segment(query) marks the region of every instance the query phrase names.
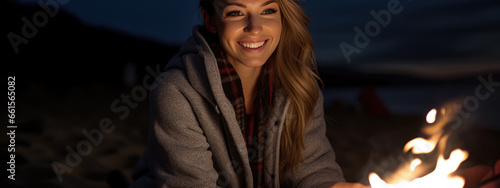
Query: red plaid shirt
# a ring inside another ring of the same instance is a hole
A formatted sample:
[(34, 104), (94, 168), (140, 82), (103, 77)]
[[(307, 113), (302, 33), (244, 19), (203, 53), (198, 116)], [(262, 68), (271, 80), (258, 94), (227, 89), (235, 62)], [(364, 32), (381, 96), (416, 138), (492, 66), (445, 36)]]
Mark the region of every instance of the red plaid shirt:
[(215, 55), (221, 76), (221, 79), (224, 91), (227, 97), (231, 102), (235, 111), (237, 120), (247, 145), (249, 159), (254, 181), (254, 187), (264, 187), (263, 176), (264, 145), (265, 133), (264, 129), (268, 126), (268, 117), (272, 102), (273, 84), (272, 67), (273, 67), (272, 63), (268, 62), (264, 65), (263, 70), (260, 75), (257, 87), (259, 89), (254, 106), (254, 112), (246, 112), (241, 80), (235, 70), (230, 63), (226, 61), (224, 53), (219, 44), (215, 40), (210, 42), (210, 46)]

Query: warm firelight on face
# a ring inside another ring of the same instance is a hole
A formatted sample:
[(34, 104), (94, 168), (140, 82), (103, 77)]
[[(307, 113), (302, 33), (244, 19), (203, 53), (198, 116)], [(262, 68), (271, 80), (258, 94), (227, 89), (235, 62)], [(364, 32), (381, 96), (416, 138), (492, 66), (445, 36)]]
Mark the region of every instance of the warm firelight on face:
[[(393, 176), (391, 183), (388, 183), (380, 178), (376, 173), (370, 173), (369, 177), (369, 181), (372, 188), (444, 188), (442, 187), (451, 188), (463, 188), (465, 182), (463, 178), (458, 176), (452, 175), (458, 168), (462, 162), (466, 160), (468, 156), (467, 152), (459, 149), (455, 149), (451, 153), (448, 159), (444, 159), (442, 151), (439, 155), (436, 165), (433, 171), (421, 177), (415, 177), (414, 173), (415, 169), (422, 164), (422, 160), (418, 158), (412, 160), (410, 164), (406, 165), (395, 174)], [(448, 136), (441, 136), (443, 135), (442, 131), (439, 131), (428, 139), (418, 138), (412, 140), (407, 143), (404, 148), (404, 152), (411, 151), (415, 154), (425, 154), (434, 151), (438, 142), (445, 142)], [(432, 109), (428, 114), (426, 118), (427, 122), (431, 124), (435, 122), (437, 113), (436, 109)], [(413, 177), (415, 178), (407, 178), (409, 177)]]

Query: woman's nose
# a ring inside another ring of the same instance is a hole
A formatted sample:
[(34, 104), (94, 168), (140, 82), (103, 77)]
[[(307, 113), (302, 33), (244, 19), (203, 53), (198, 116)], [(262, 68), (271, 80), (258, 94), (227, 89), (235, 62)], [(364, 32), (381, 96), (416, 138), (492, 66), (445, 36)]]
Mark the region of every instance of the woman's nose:
[(263, 29), (262, 27), (262, 23), (258, 17), (258, 15), (249, 15), (247, 18), (247, 24), (245, 28), (244, 27), (244, 31), (252, 34), (256, 34), (260, 33)]

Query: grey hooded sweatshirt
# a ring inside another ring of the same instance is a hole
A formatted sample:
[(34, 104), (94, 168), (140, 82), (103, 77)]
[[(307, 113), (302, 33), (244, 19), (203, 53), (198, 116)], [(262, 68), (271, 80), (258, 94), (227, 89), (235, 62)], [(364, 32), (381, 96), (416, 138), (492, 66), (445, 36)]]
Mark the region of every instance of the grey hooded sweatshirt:
[[(220, 75), (216, 60), (209, 46), (201, 33), (202, 26), (196, 26), (193, 30), (193, 34), (169, 62), (165, 71), (158, 79), (150, 94), (150, 127), (148, 145), (144, 165), (148, 166), (150, 173), (149, 179), (155, 179), (157, 187), (240, 187), (253, 188), (253, 181), (247, 148), (232, 105), (224, 93)], [(314, 111), (314, 116), (311, 122), (306, 127), (303, 155), (304, 161), (298, 165), (294, 175), (286, 173), (280, 178), (279, 169), (280, 139), (285, 120), (294, 120), (286, 115), (289, 104), (287, 96), (281, 89), (275, 89), (271, 113), (265, 139), (263, 176), (266, 187), (328, 187), (337, 182), (345, 181), (341, 170), (335, 160), (335, 155), (325, 134), (326, 129), (323, 111), (323, 98), (321, 94)], [(139, 179), (131, 187), (145, 187), (141, 183), (147, 182)]]

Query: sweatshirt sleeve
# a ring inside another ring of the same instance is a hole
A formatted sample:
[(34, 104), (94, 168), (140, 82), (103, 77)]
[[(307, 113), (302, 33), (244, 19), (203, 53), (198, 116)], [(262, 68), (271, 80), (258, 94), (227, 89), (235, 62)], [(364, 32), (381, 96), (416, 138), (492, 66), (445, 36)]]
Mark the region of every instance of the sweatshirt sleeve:
[(202, 129), (199, 125), (198, 121), (188, 100), (185, 95), (187, 91), (181, 90), (176, 85), (184, 83), (171, 83), (176, 81), (164, 79), (156, 89), (151, 92), (151, 101), (150, 105), (151, 113), (151, 126), (149, 139), (150, 155), (150, 167), (156, 176), (157, 182), (157, 187), (217, 187), (216, 183), (218, 175), (213, 166), (212, 153), (209, 149), (209, 145)]
[(335, 154), (327, 137), (326, 136), (326, 124), (324, 119), (323, 98), (321, 91), (320, 90), (318, 100), (314, 112), (314, 116), (309, 125), (307, 125), (305, 134), (303, 155), (304, 161), (299, 164), (295, 172), (295, 176), (292, 177), (291, 174), (287, 174), (293, 187), (314, 187), (318, 188), (331, 186), (336, 183), (345, 181), (342, 171), (335, 158)]

